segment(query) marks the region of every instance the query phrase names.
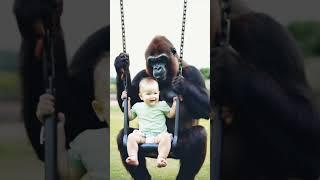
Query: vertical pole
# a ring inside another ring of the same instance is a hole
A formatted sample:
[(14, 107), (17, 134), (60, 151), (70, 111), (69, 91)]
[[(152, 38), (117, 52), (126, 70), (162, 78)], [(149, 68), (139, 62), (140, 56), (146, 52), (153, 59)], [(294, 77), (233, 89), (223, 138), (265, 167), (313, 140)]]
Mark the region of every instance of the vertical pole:
[[(44, 117), (45, 119), (44, 123), (45, 131), (45, 148), (44, 146), (45, 152), (45, 180), (56, 180), (58, 179), (57, 174), (57, 123), (55, 119), (55, 115), (54, 113)], [(55, 64), (54, 60), (53, 53), (52, 33), (48, 27), (46, 27), (44, 40), (45, 42), (44, 68), (44, 69), (46, 92), (52, 95), (55, 95), (53, 86), (55, 73)]]

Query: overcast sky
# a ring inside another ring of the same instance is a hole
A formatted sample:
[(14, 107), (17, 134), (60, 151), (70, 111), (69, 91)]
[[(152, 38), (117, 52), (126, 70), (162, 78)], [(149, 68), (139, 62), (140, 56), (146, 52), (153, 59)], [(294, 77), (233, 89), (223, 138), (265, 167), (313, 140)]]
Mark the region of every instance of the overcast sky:
[[(130, 54), (132, 71), (135, 72), (135, 69), (141, 69), (144, 63), (144, 50), (154, 35), (159, 34), (166, 35), (179, 50), (180, 43), (179, 41), (181, 28), (182, 8), (183, 0), (140, 0), (132, 1), (124, 1), (125, 5), (128, 51)], [(77, 47), (92, 33), (96, 30), (109, 23), (107, 1), (103, 0), (64, 0), (64, 12), (62, 18), (63, 27), (65, 35), (68, 56), (72, 56)], [(209, 34), (209, 14), (209, 10), (208, 0), (188, 1), (187, 20), (186, 35), (184, 55), (185, 60), (198, 67), (208, 66), (208, 58), (209, 44), (208, 40)], [(282, 23), (285, 24), (293, 20), (315, 20), (320, 21), (319, 4), (319, 0), (245, 0), (249, 6), (256, 10), (268, 13)], [(12, 8), (13, 0), (1, 0), (0, 5), (0, 10), (1, 14), (0, 19), (1, 25), (0, 32), (0, 49), (6, 49), (18, 51), (20, 42), (20, 37), (15, 20), (12, 13)], [(121, 29), (119, 25), (120, 21), (119, 0), (111, 0), (111, 31), (112, 35), (111, 50), (111, 64), (113, 64), (114, 57), (121, 52)], [(114, 74), (113, 65), (111, 67), (111, 74)], [(120, 46), (116, 45), (120, 43)]]

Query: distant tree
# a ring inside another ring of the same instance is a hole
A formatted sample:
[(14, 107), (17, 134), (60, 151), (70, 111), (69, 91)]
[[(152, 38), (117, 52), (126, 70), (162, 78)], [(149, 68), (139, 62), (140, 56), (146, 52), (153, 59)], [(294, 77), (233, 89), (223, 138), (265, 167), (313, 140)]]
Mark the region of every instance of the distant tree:
[(206, 79), (210, 79), (210, 68), (201, 68), (200, 71), (204, 78)]
[(18, 52), (15, 52), (7, 50), (1, 50), (0, 48), (0, 71), (4, 71), (9, 72), (16, 71), (18, 67)]
[(294, 22), (288, 25), (288, 29), (292, 34), (298, 42), (299, 45), (302, 49), (305, 56), (320, 56), (320, 22), (308, 21), (305, 21), (301, 22)]

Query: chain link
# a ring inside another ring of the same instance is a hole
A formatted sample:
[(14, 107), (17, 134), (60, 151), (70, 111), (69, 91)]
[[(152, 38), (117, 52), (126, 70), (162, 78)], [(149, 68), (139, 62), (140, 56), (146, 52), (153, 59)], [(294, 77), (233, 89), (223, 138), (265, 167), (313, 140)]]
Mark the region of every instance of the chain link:
[(124, 15), (123, 0), (120, 0), (120, 6), (121, 16), (121, 20), (122, 36), (123, 52), (124, 53), (126, 53), (126, 43), (125, 32), (125, 28)]
[(179, 66), (179, 75), (182, 76), (182, 68), (183, 52), (184, 42), (185, 28), (186, 16), (187, 4), (187, 0), (184, 0), (183, 14), (182, 25), (181, 36), (180, 51)]
[[(120, 6), (121, 16), (121, 20), (122, 36), (122, 41), (123, 49), (123, 53), (126, 53), (126, 44), (125, 29), (124, 15), (123, 0), (120, 0)], [(124, 88), (127, 92), (128, 90), (128, 71), (130, 70), (126, 69), (124, 75), (125, 80), (123, 82)]]
[[(182, 75), (182, 68), (183, 52), (184, 42), (185, 28), (186, 16), (187, 4), (187, 0), (184, 0), (183, 14), (182, 25), (181, 36), (180, 49), (179, 66), (179, 75)], [(123, 53), (126, 53), (126, 43), (125, 30), (124, 13), (123, 0), (120, 0), (120, 3), (121, 19), (122, 37)]]
[(221, 17), (221, 30), (219, 42), (219, 46), (227, 46), (229, 45), (230, 35), (230, 15), (231, 9), (230, 0), (222, 0), (221, 3), (221, 10), (222, 8)]

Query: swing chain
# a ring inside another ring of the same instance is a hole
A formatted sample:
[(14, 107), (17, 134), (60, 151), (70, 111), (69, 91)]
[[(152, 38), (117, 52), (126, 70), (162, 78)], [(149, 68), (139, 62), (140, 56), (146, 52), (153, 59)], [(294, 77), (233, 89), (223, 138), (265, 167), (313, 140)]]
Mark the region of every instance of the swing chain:
[[(126, 44), (125, 29), (124, 14), (123, 0), (120, 0), (120, 6), (121, 16), (121, 20), (122, 36), (122, 41), (123, 49), (123, 53), (126, 53)], [(127, 88), (128, 80), (128, 71), (130, 70), (126, 69), (125, 70), (125, 79), (123, 83), (124, 85), (125, 90), (128, 91), (128, 86)]]
[[(213, 133), (213, 142), (212, 140), (213, 145), (212, 152), (213, 169), (213, 174), (212, 178), (215, 180), (219, 180), (221, 178), (222, 166), (221, 158), (222, 154), (223, 140), (223, 132), (224, 122), (222, 118), (222, 109), (220, 105), (216, 103), (215, 111), (215, 115), (213, 123), (211, 125), (211, 129)], [(221, 47), (227, 47), (231, 45), (229, 43), (230, 39), (230, 20), (231, 6), (230, 1), (232, 0), (222, 0), (220, 1), (221, 9), (221, 29), (219, 33), (217, 45)]]
[(121, 16), (121, 20), (122, 36), (123, 52), (124, 53), (126, 53), (126, 45), (125, 30), (125, 26), (124, 17), (124, 13), (123, 0), (120, 0), (120, 6)]
[[(186, 16), (187, 4), (187, 0), (184, 0), (183, 15), (182, 23), (181, 38), (180, 49), (179, 66), (179, 75), (183, 76), (182, 75), (182, 62), (183, 56), (184, 38), (185, 30)], [(120, 0), (120, 3), (121, 19), (122, 37), (123, 53), (126, 53), (126, 43), (125, 30), (124, 13), (123, 0)]]
[(184, 0), (183, 15), (182, 24), (181, 37), (180, 50), (179, 65), (179, 76), (182, 76), (182, 66), (183, 54), (184, 40), (185, 28), (186, 16), (187, 4), (187, 0)]
[(221, 28), (220, 37), (218, 45), (221, 46), (229, 46), (230, 36), (230, 19), (231, 7), (230, 0), (222, 0), (221, 3), (221, 10), (222, 8), (221, 17)]

